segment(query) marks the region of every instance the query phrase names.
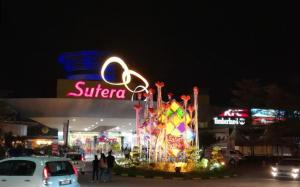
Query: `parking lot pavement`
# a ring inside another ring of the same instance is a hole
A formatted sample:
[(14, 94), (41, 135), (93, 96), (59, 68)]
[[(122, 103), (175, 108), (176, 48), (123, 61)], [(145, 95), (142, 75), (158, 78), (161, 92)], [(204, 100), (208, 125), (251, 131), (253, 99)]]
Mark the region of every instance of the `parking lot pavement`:
[(241, 178), (219, 179), (197, 180), (181, 180), (161, 179), (157, 179), (137, 178), (129, 177), (113, 176), (113, 181), (104, 183), (105, 182), (91, 182), (91, 173), (87, 173), (87, 175), (81, 176), (79, 181), (82, 187), (100, 187), (98, 186), (105, 187), (163, 187), (167, 186), (178, 187), (186, 186), (191, 187), (203, 187), (207, 186), (212, 187), (221, 187), (219, 186), (228, 187), (252, 187), (257, 186), (272, 187), (300, 187), (300, 181), (286, 180), (280, 180), (257, 178), (253, 177), (245, 178)]
[(264, 166), (260, 164), (250, 163), (252, 164), (245, 164), (239, 165), (234, 168), (233, 169), (234, 173), (236, 173), (239, 178), (255, 178), (266, 179), (270, 179), (273, 177), (270, 175), (270, 171), (271, 165), (264, 165)]

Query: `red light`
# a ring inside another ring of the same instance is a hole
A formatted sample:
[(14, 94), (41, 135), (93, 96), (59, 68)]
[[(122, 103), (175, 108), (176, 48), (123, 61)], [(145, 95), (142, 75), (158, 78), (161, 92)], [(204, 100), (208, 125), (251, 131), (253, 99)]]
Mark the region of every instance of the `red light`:
[(82, 155), (81, 157), (81, 161), (84, 161), (84, 157)]
[(73, 166), (73, 170), (76, 176), (78, 177), (78, 172), (75, 166)]
[(49, 175), (48, 174), (48, 169), (45, 167), (43, 170), (43, 176), (45, 180), (48, 179)]

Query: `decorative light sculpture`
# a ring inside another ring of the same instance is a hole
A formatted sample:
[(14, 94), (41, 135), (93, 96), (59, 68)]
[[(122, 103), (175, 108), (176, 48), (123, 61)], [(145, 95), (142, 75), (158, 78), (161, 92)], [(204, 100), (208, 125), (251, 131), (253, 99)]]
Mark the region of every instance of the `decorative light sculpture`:
[[(127, 89), (128, 90), (133, 93), (132, 97), (132, 101), (135, 93), (144, 92), (148, 92), (149, 83), (148, 82), (143, 76), (136, 72), (132, 70), (130, 70), (126, 64), (121, 58), (117, 57), (109, 57), (103, 64), (100, 73), (103, 80), (104, 81), (109, 84), (114, 85), (124, 85)], [(123, 69), (122, 78), (122, 82), (111, 82), (107, 80), (105, 76), (105, 72), (108, 66), (113, 63), (116, 63), (120, 65)], [(127, 85), (131, 82), (132, 76), (132, 75), (136, 77), (141, 80), (144, 84), (145, 85), (139, 85), (137, 86), (133, 89), (132, 89)]]
[[(168, 102), (163, 102), (161, 94), (164, 83), (162, 82), (156, 82), (157, 92), (157, 104), (155, 109), (153, 106), (153, 98), (154, 90), (149, 88), (148, 93), (144, 93), (144, 97), (146, 97), (145, 110), (143, 126), (140, 126), (142, 134), (140, 134), (142, 140), (147, 140), (140, 145), (148, 149), (148, 162), (167, 162), (171, 160), (175, 162), (183, 162), (187, 156), (187, 150), (193, 147), (197, 142), (197, 135), (198, 127), (196, 122), (198, 113), (196, 113), (197, 103), (197, 98), (194, 98), (194, 106), (188, 105), (191, 97), (187, 95), (182, 95), (181, 98), (183, 102), (179, 103), (173, 99), (173, 94), (168, 93)], [(194, 91), (194, 97), (198, 95)]]

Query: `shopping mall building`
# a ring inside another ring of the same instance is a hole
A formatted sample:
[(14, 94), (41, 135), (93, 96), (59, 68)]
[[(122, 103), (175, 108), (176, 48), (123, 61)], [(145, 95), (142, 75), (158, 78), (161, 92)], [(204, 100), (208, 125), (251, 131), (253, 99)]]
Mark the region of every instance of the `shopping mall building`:
[[(91, 155), (98, 150), (106, 151), (110, 149), (121, 150), (121, 147), (132, 147), (135, 143), (135, 126), (136, 124), (134, 106), (138, 101), (131, 99), (132, 93), (127, 90), (124, 86), (114, 85), (110, 85), (103, 81), (99, 75), (100, 70), (105, 59), (109, 57), (109, 53), (98, 51), (80, 51), (61, 54), (58, 61), (65, 71), (66, 77), (57, 80), (57, 98), (2, 98), (0, 101), (18, 112), (12, 119), (1, 120), (0, 124), (2, 132), (11, 132), (15, 135), (26, 137), (28, 147), (34, 147), (55, 142), (83, 148), (86, 153)], [(281, 139), (277, 138), (276, 141), (265, 134), (269, 130), (274, 126), (280, 129), (288, 129), (283, 125), (277, 125), (280, 123), (292, 119), (300, 120), (300, 111), (291, 111), (270, 109), (248, 108), (250, 109), (238, 108), (222, 108), (211, 106), (209, 100), (209, 95), (200, 90), (199, 101), (199, 116), (198, 116), (200, 131), (208, 131), (214, 133), (218, 140), (217, 146), (227, 149), (237, 149), (247, 155), (289, 155), (291, 152), (287, 145), (289, 141), (293, 140), (298, 138), (300, 143), (299, 133), (295, 131), (296, 135), (289, 134)], [(107, 80), (111, 81), (115, 81), (118, 73), (114, 68), (109, 66), (106, 73)]]
[[(136, 124), (134, 106), (138, 100), (132, 100), (132, 93), (127, 90), (124, 86), (114, 86), (102, 81), (99, 72), (104, 61), (110, 54), (99, 51), (81, 51), (60, 54), (58, 62), (64, 67), (66, 75), (64, 79), (57, 79), (57, 98), (5, 98), (0, 100), (23, 116), (27, 122), (19, 120), (2, 122), (1, 127), (4, 132), (12, 131), (15, 135), (19, 135), (27, 137), (27, 147), (34, 147), (45, 144), (51, 144), (55, 142), (62, 144), (66, 143), (71, 146), (77, 146), (83, 148), (86, 154), (92, 154), (99, 150), (106, 151), (110, 149), (120, 149), (127, 146), (131, 148), (134, 144), (135, 138), (135, 126)], [(114, 81), (117, 73), (113, 67), (108, 67), (106, 72), (107, 80)], [(209, 99), (207, 95), (199, 95), (200, 104), (199, 108), (208, 108), (203, 106), (209, 105)], [(206, 111), (201, 111), (199, 117), (200, 125), (207, 124)]]

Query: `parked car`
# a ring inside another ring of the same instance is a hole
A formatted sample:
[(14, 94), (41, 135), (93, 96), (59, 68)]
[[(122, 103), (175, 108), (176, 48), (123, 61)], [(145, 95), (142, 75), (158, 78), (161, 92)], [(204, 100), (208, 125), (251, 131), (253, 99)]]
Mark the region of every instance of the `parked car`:
[(4, 159), (0, 161), (0, 187), (14, 187), (18, 186), (27, 187), (34, 187), (32, 186), (41, 187), (57, 187), (61, 186), (70, 187), (80, 187), (80, 184), (78, 182), (78, 174), (76, 168), (71, 164), (70, 159), (62, 158), (58, 157), (38, 156), (34, 156), (30, 157), (15, 157)]
[(67, 152), (65, 156), (66, 158), (70, 158), (72, 163), (77, 169), (80, 173), (84, 175), (86, 170), (85, 171), (86, 165), (85, 159), (82, 153), (74, 152)]
[(239, 163), (240, 161), (244, 159), (244, 156), (240, 151), (236, 150), (227, 150), (223, 151), (226, 153), (223, 154), (225, 161), (226, 159), (226, 163), (229, 165), (235, 165)]
[(271, 167), (271, 175), (275, 178), (291, 178), (295, 179), (299, 178), (300, 166), (300, 159), (282, 159), (282, 160), (278, 162), (280, 163), (276, 163), (276, 165)]

